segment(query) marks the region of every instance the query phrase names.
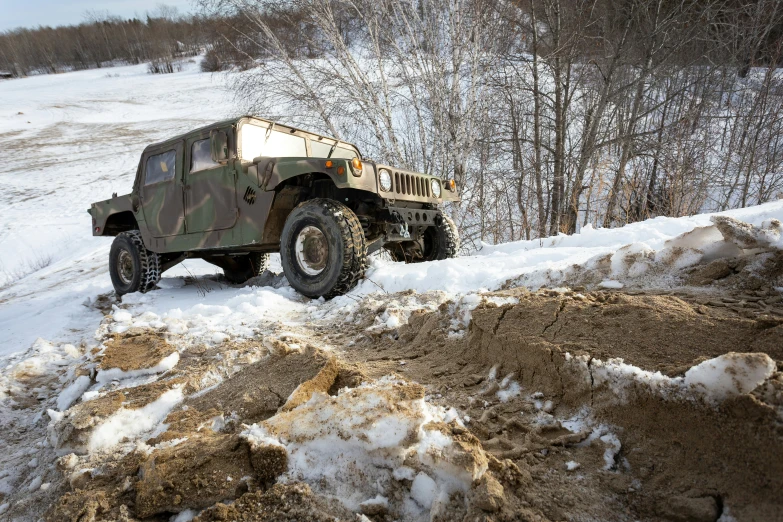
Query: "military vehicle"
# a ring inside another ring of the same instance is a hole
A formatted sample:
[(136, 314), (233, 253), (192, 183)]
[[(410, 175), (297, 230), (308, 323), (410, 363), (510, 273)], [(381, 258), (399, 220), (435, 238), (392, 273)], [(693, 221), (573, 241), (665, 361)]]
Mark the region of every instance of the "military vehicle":
[(280, 252), (283, 270), (292, 287), (308, 297), (333, 297), (350, 291), (364, 275), (367, 255), (384, 247), (396, 261), (417, 262), (456, 257), (460, 242), (455, 224), (439, 207), (444, 201), (458, 201), (455, 182), (366, 160), (355, 145), (256, 117), (247, 116), (210, 125), (146, 147), (141, 156), (131, 193), (91, 204), (90, 211), (94, 236), (115, 236), (109, 255), (110, 277), (118, 295), (152, 290), (164, 272), (187, 258), (200, 258), (221, 268), (230, 283), (242, 283), (266, 270), (270, 252)]

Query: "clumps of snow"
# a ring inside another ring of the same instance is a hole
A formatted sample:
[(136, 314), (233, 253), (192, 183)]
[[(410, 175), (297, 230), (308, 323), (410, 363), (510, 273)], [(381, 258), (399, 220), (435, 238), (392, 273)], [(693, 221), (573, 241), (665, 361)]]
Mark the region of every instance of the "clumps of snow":
[(169, 519), (169, 522), (189, 522), (199, 513), (192, 509), (186, 509), (173, 516)]
[(780, 220), (772, 218), (765, 219), (758, 227), (728, 216), (712, 216), (711, 221), (721, 233), (726, 240), (734, 243), (740, 248), (745, 250), (762, 249), (783, 249), (783, 229)]
[(285, 447), (280, 441), (270, 435), (262, 425), (254, 424), (243, 431), (240, 436), (248, 441), (251, 445), (262, 446), (274, 446)]
[(617, 464), (617, 457), (622, 448), (621, 442), (615, 433), (610, 432), (600, 436), (600, 441), (604, 443), (607, 446), (603, 456), (605, 464), (604, 467), (605, 470), (611, 470), (615, 468)]
[(733, 396), (749, 393), (772, 376), (776, 369), (775, 361), (765, 354), (759, 353), (741, 354), (732, 353), (705, 361), (689, 369), (684, 376), (684, 385), (704, 395), (714, 402), (719, 402)]
[(133, 317), (131, 313), (124, 309), (120, 309), (115, 305), (113, 306), (114, 312), (113, 310), (112, 318), (115, 322), (120, 323), (131, 323)]
[(580, 466), (579, 462), (573, 461), (569, 461), (565, 463), (566, 470), (569, 471), (573, 471), (579, 468)]
[(360, 509), (363, 513), (367, 513), (371, 514), (384, 512), (388, 510), (389, 504), (388, 498), (383, 496), (379, 494), (374, 497), (363, 502), (359, 504)]
[(125, 440), (133, 440), (141, 435), (154, 429), (165, 419), (171, 410), (183, 401), (183, 393), (180, 387), (175, 387), (162, 394), (159, 398), (139, 409), (119, 409), (93, 430), (88, 443), (89, 452), (94, 452), (110, 448)]
[(175, 367), (180, 358), (179, 353), (175, 351), (164, 358), (153, 367), (134, 370), (124, 371), (118, 368), (107, 369), (98, 371), (96, 378), (98, 383), (106, 383), (114, 381), (141, 377), (168, 371)]
[(737, 522), (737, 519), (731, 515), (729, 507), (724, 504), (720, 517), (715, 522)]
[(521, 393), (521, 386), (513, 379), (514, 373), (506, 375), (499, 385), (499, 390), (495, 393), (501, 402), (507, 402), (514, 397), (518, 397)]
[(57, 344), (38, 338), (29, 349), (23, 352), (0, 358), (0, 364), (4, 368), (0, 375), (0, 403), (16, 395), (23, 395), (26, 381), (43, 378), (51, 378), (54, 384), (59, 375), (67, 377), (68, 371), (81, 356), (80, 352), (71, 344)]
[(501, 402), (507, 402), (513, 398), (521, 395), (522, 387), (514, 380), (515, 372), (507, 374), (499, 383), (497, 380), (497, 376), (500, 365), (497, 364), (491, 367), (484, 385), (479, 394), (483, 396), (496, 395)]
[(356, 388), (342, 390), (336, 398), (316, 392), (309, 401), (290, 411), (279, 414), (242, 432), (244, 437), (270, 444), (270, 437), (286, 447), (289, 470), (281, 479), (307, 482), (317, 492), (338, 498), (348, 509), (359, 511), (368, 498), (384, 497), (408, 520), (430, 520), (430, 512), (447, 501), (454, 492), (466, 492), (474, 480), (480, 478), (487, 468), (486, 458), (479, 448), (469, 452), (464, 443), (456, 444), (444, 426), (463, 426), (456, 413), (427, 403), (421, 386), (386, 377), (373, 383), (365, 383)]
[(621, 289), (625, 286), (620, 282), (616, 280), (604, 280), (599, 283), (599, 288), (612, 289)]
[(729, 398), (749, 393), (771, 377), (776, 369), (776, 363), (765, 353), (739, 353), (731, 352), (703, 362), (689, 369), (683, 377), (670, 377), (658, 372), (651, 372), (626, 363), (621, 358), (604, 361), (583, 356), (573, 356), (569, 354), (565, 357), (566, 364), (579, 371), (584, 375), (585, 380), (595, 387), (607, 387), (620, 401), (625, 401), (632, 390), (643, 389), (669, 400), (694, 400), (699, 399), (709, 404), (715, 405)]
[(31, 481), (27, 487), (27, 490), (31, 492), (37, 491), (41, 486), (42, 484), (42, 477), (40, 476), (35, 476), (32, 481)]
[(77, 377), (77, 379), (62, 391), (60, 393), (57, 399), (57, 406), (58, 410), (63, 411), (67, 410), (72, 405), (85, 393), (90, 386), (92, 381), (89, 376), (84, 375)]
[(435, 481), (428, 475), (425, 473), (421, 472), (416, 475), (411, 486), (411, 498), (419, 504), (424, 510), (429, 510), (434, 502), (438, 492), (438, 487)]

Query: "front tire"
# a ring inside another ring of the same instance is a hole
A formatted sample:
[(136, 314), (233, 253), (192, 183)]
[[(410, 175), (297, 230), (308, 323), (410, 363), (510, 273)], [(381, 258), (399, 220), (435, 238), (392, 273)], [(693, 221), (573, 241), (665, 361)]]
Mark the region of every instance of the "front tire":
[(110, 249), (109, 264), (110, 277), (116, 293), (120, 296), (138, 291), (144, 293), (154, 288), (161, 276), (159, 255), (146, 249), (144, 245), (139, 231), (134, 230), (120, 233), (115, 238)]
[(300, 204), (288, 216), (282, 231), (280, 248), (282, 268), (291, 286), (304, 295), (312, 298), (323, 297), (328, 299), (346, 293), (356, 286), (359, 279), (363, 277), (366, 269), (366, 244), (362, 226), (354, 212), (342, 203), (327, 199), (313, 199)]
[(385, 247), (393, 259), (398, 262), (413, 263), (448, 259), (457, 257), (460, 244), (458, 229), (452, 219), (445, 215), (441, 215), (441, 220), (434, 225), (426, 228), (418, 242), (405, 242), (389, 244)]

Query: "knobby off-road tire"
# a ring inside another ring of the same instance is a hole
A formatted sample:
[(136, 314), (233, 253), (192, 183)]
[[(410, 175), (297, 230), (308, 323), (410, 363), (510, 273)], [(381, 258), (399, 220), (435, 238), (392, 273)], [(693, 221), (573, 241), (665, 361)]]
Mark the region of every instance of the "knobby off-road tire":
[(244, 283), (250, 279), (259, 275), (266, 271), (268, 267), (270, 257), (268, 253), (260, 253), (255, 252), (242, 256), (236, 256), (233, 260), (231, 266), (224, 266), (223, 269), (226, 279), (233, 284), (240, 284)]
[(288, 216), (282, 231), (280, 248), (282, 268), (291, 286), (304, 295), (312, 298), (323, 297), (328, 299), (349, 292), (364, 275), (366, 268), (366, 242), (361, 224), (352, 210), (341, 203), (327, 199), (313, 199), (300, 204)]
[(420, 243), (423, 254), (421, 258), (413, 258), (405, 255), (405, 243), (388, 245), (387, 249), (393, 259), (398, 262), (403, 261), (407, 263), (415, 263), (427, 261), (442, 260), (457, 257), (460, 245), (458, 229), (452, 219), (446, 215), (442, 215), (442, 219), (433, 226), (426, 228)]
[(110, 250), (109, 269), (112, 282), (116, 293), (121, 296), (128, 293), (139, 292), (144, 293), (153, 289), (160, 279), (161, 275), (159, 255), (146, 249), (144, 245), (139, 231), (134, 230), (120, 233), (115, 237)]

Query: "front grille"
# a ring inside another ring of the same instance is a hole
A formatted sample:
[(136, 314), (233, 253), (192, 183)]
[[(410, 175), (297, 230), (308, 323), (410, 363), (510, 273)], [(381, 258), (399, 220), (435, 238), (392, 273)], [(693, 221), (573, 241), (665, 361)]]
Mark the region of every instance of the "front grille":
[(393, 191), (397, 194), (403, 196), (424, 197), (428, 198), (431, 197), (431, 188), (427, 177), (398, 172), (394, 172), (393, 181)]

